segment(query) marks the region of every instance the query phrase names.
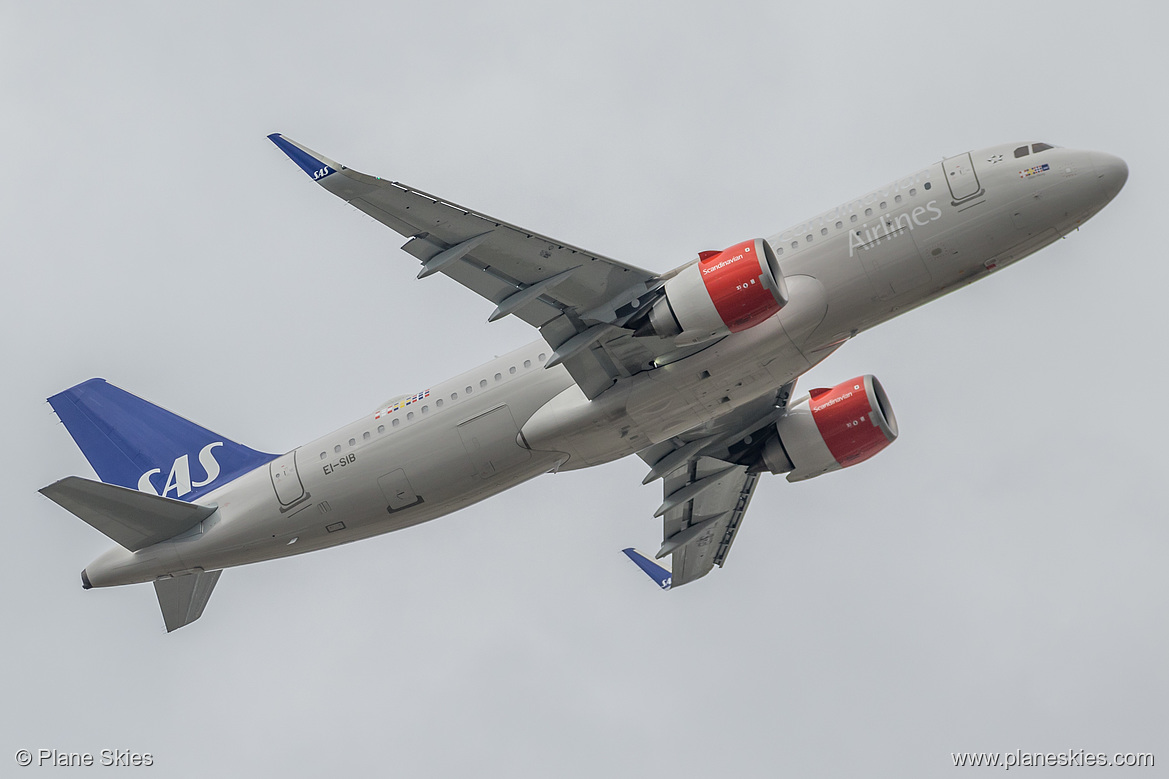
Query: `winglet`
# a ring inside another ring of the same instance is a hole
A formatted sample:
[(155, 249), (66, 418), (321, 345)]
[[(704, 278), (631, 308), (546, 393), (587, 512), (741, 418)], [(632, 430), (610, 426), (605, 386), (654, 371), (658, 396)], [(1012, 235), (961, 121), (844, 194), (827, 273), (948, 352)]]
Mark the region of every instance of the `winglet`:
[(670, 590), (672, 583), (672, 574), (670, 570), (634, 548), (627, 548), (622, 551), (640, 568), (664, 590)]
[(313, 179), (318, 181), (345, 167), (289, 139), (278, 133), (273, 133), (267, 137)]

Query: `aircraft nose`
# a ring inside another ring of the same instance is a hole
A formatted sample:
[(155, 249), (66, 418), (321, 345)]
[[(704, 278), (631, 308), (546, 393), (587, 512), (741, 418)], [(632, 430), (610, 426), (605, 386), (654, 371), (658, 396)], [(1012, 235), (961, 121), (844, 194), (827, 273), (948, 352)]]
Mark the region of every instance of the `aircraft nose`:
[(1124, 160), (1118, 157), (1103, 153), (1094, 153), (1093, 158), (1093, 168), (1102, 187), (1109, 200), (1115, 197), (1126, 183), (1128, 176), (1128, 167)]

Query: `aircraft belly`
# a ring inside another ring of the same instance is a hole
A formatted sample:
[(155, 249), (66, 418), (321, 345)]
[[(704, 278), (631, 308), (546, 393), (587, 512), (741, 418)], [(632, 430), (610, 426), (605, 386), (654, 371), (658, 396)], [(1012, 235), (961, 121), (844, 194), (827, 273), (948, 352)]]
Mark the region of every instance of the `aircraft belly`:
[(637, 375), (590, 401), (574, 386), (563, 392), (530, 417), (522, 428), (522, 437), (534, 451), (566, 453), (569, 459), (560, 468), (566, 471), (612, 461), (713, 421), (750, 402), (771, 394), (813, 365), (787, 334), (785, 326), (800, 334), (809, 332), (815, 325), (801, 322), (805, 317), (817, 321), (824, 315), (826, 304), (818, 285), (807, 286), (810, 305), (795, 308), (787, 321), (782, 312), (753, 328), (727, 337), (689, 357)]
[[(310, 498), (288, 513), (281, 513), (273, 487), (257, 478), (258, 487), (246, 491), (252, 499), (235, 507), (246, 520), (186, 544), (182, 558), (184, 566), (211, 570), (304, 553), (378, 535), (429, 521), (494, 495), (553, 468), (560, 456), (529, 452), (515, 444), (515, 422), (511, 422), (511, 435), (498, 424), (486, 432), (504, 431), (503, 439), (483, 441), (498, 469), (487, 479), (468, 452), (459, 431), (459, 417), (449, 416), (402, 430), (355, 452), (355, 459), (342, 469), (330, 462), (315, 468), (302, 468), (301, 475)], [(502, 448), (509, 443), (515, 453)], [(484, 428), (475, 428), (482, 438)]]

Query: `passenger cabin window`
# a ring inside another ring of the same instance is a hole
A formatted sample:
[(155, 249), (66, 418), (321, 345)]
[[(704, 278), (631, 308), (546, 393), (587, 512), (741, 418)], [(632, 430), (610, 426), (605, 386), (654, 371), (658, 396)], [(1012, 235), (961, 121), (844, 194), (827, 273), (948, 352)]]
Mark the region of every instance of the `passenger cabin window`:
[(348, 444), (350, 447), (354, 446), (356, 442), (354, 438), (350, 438), (348, 442)]
[(363, 433), (363, 440), (369, 441), (368, 440), (370, 439), (371, 435), (368, 431)]
[(1020, 158), (1026, 156), (1030, 153), (1028, 146), (1024, 145), (1019, 147), (1014, 150), (1014, 158)]
[(385, 430), (385, 426), (383, 425), (379, 425), (377, 429), (378, 434), (384, 434)]
[(1037, 153), (1054, 148), (1054, 147), (1048, 144), (1044, 143), (1038, 143), (1032, 145), (1032, 152)]
[(336, 453), (340, 453), (341, 451), (341, 446), (337, 444), (334, 448), (334, 452)]

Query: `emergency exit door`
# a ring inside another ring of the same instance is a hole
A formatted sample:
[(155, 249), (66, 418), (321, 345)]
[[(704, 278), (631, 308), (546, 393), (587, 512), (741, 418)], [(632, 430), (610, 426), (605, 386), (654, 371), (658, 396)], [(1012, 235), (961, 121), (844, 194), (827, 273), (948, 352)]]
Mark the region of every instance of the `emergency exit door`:
[(272, 483), (283, 513), (309, 497), (304, 488), (298, 473), (295, 460), (296, 450), (274, 459), (270, 464), (270, 474)]

